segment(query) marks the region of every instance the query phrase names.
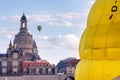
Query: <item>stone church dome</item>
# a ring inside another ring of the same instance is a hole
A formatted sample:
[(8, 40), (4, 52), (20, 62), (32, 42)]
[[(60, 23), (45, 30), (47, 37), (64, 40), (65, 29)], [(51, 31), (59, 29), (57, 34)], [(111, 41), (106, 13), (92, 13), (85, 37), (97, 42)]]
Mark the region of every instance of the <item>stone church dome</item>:
[[(33, 50), (34, 47), (34, 54), (37, 56), (38, 56), (38, 52), (36, 42), (34, 41), (32, 36), (28, 31), (27, 24), (27, 20), (25, 14), (23, 14), (23, 16), (21, 18), (20, 22), (21, 26), (20, 24), (20, 30), (18, 34), (14, 36), (16, 37), (15, 38), (13, 44), (17, 44), (17, 47), (22, 49), (23, 51), (23, 55), (28, 56), (26, 57), (31, 56), (32, 52), (33, 53), (32, 49)], [(35, 44), (36, 46), (34, 46)]]

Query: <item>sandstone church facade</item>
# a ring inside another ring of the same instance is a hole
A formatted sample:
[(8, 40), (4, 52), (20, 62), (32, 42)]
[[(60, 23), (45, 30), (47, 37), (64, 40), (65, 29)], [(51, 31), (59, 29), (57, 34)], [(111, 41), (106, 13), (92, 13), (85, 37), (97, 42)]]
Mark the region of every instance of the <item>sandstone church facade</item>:
[(1, 77), (3, 75), (51, 75), (55, 74), (55, 66), (50, 64), (49, 62), (45, 60), (41, 60), (40, 56), (38, 55), (38, 51), (36, 43), (32, 36), (28, 31), (27, 22), (26, 16), (23, 14), (22, 18), (21, 16), (20, 25), (20, 29), (18, 34), (14, 36), (16, 37), (15, 38), (13, 42), (13, 44), (10, 40), (9, 46), (7, 50), (6, 54), (0, 54), (0, 73)]

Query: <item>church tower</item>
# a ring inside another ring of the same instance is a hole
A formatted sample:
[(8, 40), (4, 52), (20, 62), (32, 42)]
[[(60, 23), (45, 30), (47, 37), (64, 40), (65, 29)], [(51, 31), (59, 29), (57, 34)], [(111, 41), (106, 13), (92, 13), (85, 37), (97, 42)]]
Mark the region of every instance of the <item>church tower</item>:
[(23, 14), (23, 15), (20, 20), (20, 30), (18, 34), (14, 36), (16, 37), (15, 38), (13, 43), (14, 44), (12, 45), (17, 44), (17, 48), (19, 48), (23, 50), (23, 55), (26, 59), (27, 60), (31, 60), (31, 56), (33, 48), (33, 46), (35, 46), (34, 49), (35, 49), (34, 52), (38, 57), (38, 52), (36, 43), (33, 39), (32, 35), (28, 32), (27, 21), (27, 19), (24, 13)]
[(27, 26), (27, 20), (25, 15), (24, 12), (22, 18), (21, 16), (20, 25), (20, 32), (27, 32), (28, 31)]

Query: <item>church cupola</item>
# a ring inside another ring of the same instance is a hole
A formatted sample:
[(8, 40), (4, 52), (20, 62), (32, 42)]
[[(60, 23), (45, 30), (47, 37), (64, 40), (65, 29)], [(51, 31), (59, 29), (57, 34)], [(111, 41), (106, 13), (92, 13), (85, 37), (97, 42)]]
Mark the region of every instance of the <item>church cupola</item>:
[(23, 16), (21, 17), (20, 24), (21, 22), (20, 32), (23, 32), (26, 31), (24, 32), (28, 31), (27, 26), (27, 20), (25, 14), (23, 12)]
[(26, 17), (24, 13), (23, 12), (23, 17), (22, 15), (21, 20), (26, 20)]

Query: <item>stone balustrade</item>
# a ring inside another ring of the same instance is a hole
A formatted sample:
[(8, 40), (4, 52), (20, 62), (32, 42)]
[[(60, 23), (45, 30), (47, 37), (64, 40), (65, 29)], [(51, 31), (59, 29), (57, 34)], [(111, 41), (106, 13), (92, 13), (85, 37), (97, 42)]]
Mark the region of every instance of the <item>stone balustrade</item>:
[(64, 80), (67, 75), (61, 75), (63, 76), (57, 75), (26, 75), (22, 76), (0, 76), (0, 80)]

